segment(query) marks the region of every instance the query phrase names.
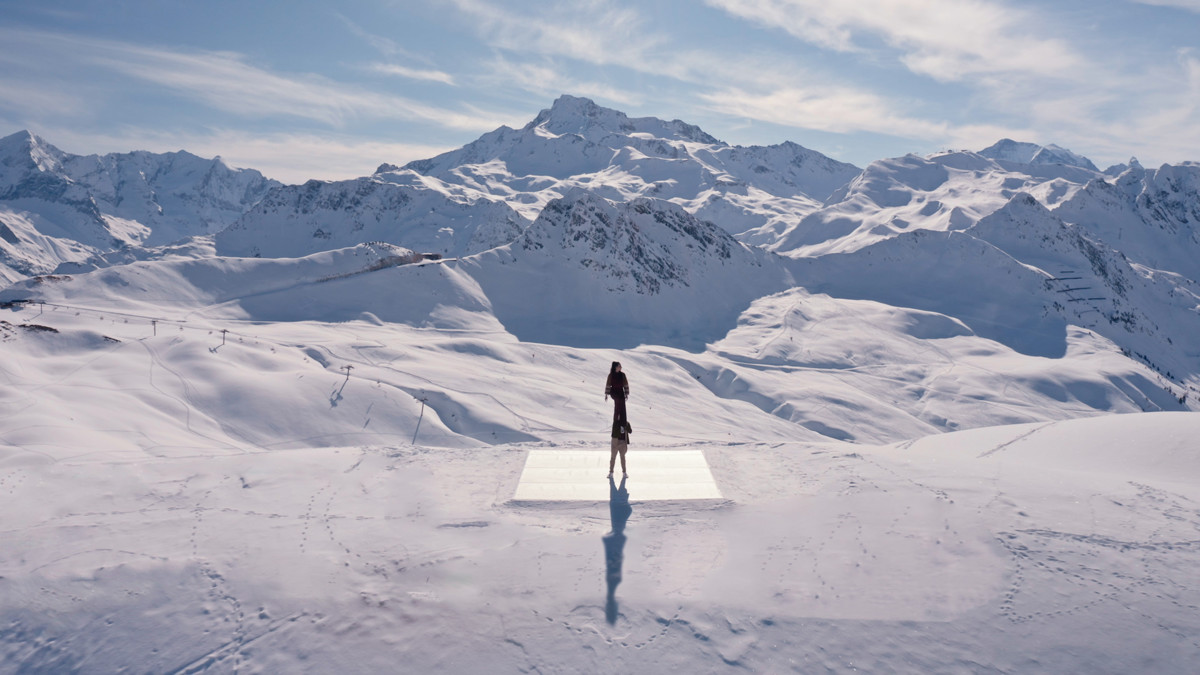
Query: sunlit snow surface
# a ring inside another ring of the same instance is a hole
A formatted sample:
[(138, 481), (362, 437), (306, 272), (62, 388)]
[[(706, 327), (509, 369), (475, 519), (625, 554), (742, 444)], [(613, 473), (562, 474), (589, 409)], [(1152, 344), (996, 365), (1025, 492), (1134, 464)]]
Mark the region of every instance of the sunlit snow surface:
[[(412, 326), (366, 318), (338, 323), (251, 320), (238, 302), (170, 314), (150, 301), (102, 310), (30, 305), (0, 312), (0, 655), (0, 672), (845, 672), (1189, 672), (1200, 657), (1200, 415), (1193, 413), (1103, 415), (1089, 404), (1117, 407), (1130, 362), (1094, 334), (1076, 330), (1062, 359), (1025, 356), (967, 333), (945, 317), (795, 292), (757, 302), (725, 340), (700, 353), (650, 346), (618, 352), (519, 342), (487, 315), (440, 309), (441, 326)], [(588, 501), (516, 500), (530, 458), (546, 452), (591, 452), (596, 496)], [(655, 476), (638, 456), (702, 454), (721, 499), (648, 501)], [(632, 379), (630, 480), (604, 478), (610, 405), (603, 400), (603, 376), (618, 358)], [(281, 292), (251, 297), (266, 311), (298, 311)], [(406, 268), (392, 268), (370, 283), (395, 284)], [(949, 422), (974, 430), (939, 435)], [(839, 430), (859, 442), (830, 440)]]

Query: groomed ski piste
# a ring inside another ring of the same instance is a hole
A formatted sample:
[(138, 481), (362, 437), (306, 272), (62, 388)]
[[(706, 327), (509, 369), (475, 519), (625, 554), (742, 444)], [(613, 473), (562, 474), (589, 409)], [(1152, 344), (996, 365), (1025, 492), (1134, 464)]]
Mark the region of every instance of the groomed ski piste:
[[(1179, 405), (1115, 345), (1087, 329), (1067, 325), (1058, 358), (1025, 354), (977, 335), (949, 316), (791, 289), (757, 299), (721, 337), (700, 350), (651, 344), (613, 350), (522, 340), (506, 330), (459, 261), (344, 268), (336, 251), (318, 259), (156, 261), (39, 282), (35, 301), (8, 304), (0, 317), (0, 673), (380, 673), (879, 672), (1186, 673), (1200, 661), (1200, 415)], [(606, 480), (610, 405), (603, 400), (603, 379), (612, 360), (620, 360), (631, 380), (629, 480)]]

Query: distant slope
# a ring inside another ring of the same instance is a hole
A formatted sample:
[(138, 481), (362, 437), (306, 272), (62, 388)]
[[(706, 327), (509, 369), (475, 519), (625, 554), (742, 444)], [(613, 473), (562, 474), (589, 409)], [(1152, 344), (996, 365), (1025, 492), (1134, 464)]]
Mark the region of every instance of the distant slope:
[(1200, 394), (1200, 253), (1200, 170), (1192, 163), (1147, 172), (1135, 163), (1115, 178), (1098, 172), (1089, 163), (1058, 147), (1056, 156), (1040, 154), (1044, 148), (1001, 143), (982, 154), (960, 152), (879, 160), (789, 231), (783, 232), (772, 249), (795, 260), (793, 270), (799, 286), (840, 297), (872, 300), (954, 316), (979, 334), (1023, 352), (1057, 358), (1063, 354), (1068, 326), (1082, 326), (1106, 336), (1132, 357), (1154, 368), (1178, 397)]
[(1180, 274), (1194, 282), (1200, 282), (1200, 164), (1165, 165), (1157, 169), (1148, 170), (1135, 163), (1114, 179), (1096, 178), (1054, 210), (1056, 217), (1075, 224), (1118, 249), (1132, 261), (1161, 272)]
[(873, 162), (857, 177), (830, 197), (824, 206), (789, 228), (777, 232), (775, 241), (766, 245), (769, 249), (792, 257), (811, 256), (852, 251), (913, 230), (949, 231), (964, 230), (1001, 207), (1020, 192), (1031, 194), (1048, 207), (1056, 206), (1102, 175), (1092, 170), (1057, 164), (1028, 164), (1002, 163), (979, 154), (967, 152), (949, 152), (923, 157), (912, 155)]
[(230, 224), (279, 182), (266, 179), (258, 171), (231, 169), (219, 159), (206, 160), (184, 152), (157, 154), (145, 152), (83, 156), (67, 154), (27, 131), (0, 138), (0, 273), (9, 280), (51, 271), (61, 262), (82, 260), (91, 255), (130, 245), (158, 246), (191, 236), (214, 233)]
[[(76, 275), (55, 275), (22, 281), (0, 292), (0, 302), (29, 299), (172, 319), (192, 316), (213, 319), (264, 321), (314, 321), (337, 322), (362, 319), (420, 326), (457, 327), (456, 313), (491, 312), (488, 302), (472, 279), (446, 266), (425, 264), (418, 253), (378, 242), (318, 253), (301, 258), (246, 258), (216, 257), (137, 261)], [(439, 308), (445, 306), (451, 311), (440, 321)], [(411, 274), (396, 275), (401, 268), (413, 268)]]
[(876, 300), (897, 306), (938, 312), (958, 319), (978, 334), (1028, 354), (1059, 359), (1065, 352), (1068, 326), (1080, 326), (1099, 333), (1160, 373), (1166, 389), (1195, 400), (1200, 391), (1200, 285), (1181, 277), (1158, 273), (1132, 263), (1121, 253), (1080, 226), (1063, 222), (1029, 195), (1018, 195), (1008, 204), (967, 229), (943, 233), (918, 230), (848, 252), (796, 259), (793, 269), (798, 285), (840, 297)]
[(754, 299), (788, 287), (787, 273), (775, 256), (740, 243), (712, 223), (701, 221), (671, 202), (647, 199), (615, 204), (590, 192), (577, 191), (547, 205), (533, 225), (514, 243), (460, 261), (461, 267), (478, 280), (492, 302), (497, 318), (521, 340), (581, 346), (631, 347), (640, 344), (665, 344), (697, 350), (725, 334)]
[(337, 182), (310, 181), (302, 185), (278, 187), (226, 229), (215, 235), (216, 252), (220, 255), (250, 257), (296, 257), (372, 242), (384, 242), (424, 252), (456, 257), (475, 253), (513, 241), (529, 223), (504, 203), (474, 196), (407, 171)]
[(1057, 164), (1067, 166), (1075, 166), (1095, 172), (1100, 171), (1089, 159), (1054, 144), (1044, 146), (1032, 143), (1014, 141), (1010, 139), (1003, 139), (979, 152), (980, 155), (1003, 162), (1028, 165)]
[[(135, 261), (80, 274), (29, 279), (0, 292), (0, 302), (28, 300), (48, 305), (14, 305), (15, 314), (55, 323), (79, 313), (141, 336), (161, 331), (208, 331), (210, 346), (224, 340), (218, 329), (318, 347), (327, 371), (352, 364), (356, 375), (418, 391), (454, 432), (437, 444), (493, 443), (498, 439), (553, 440), (561, 430), (585, 428), (582, 410), (546, 413), (527, 400), (532, 387), (540, 400), (567, 401), (589, 388), (583, 362), (602, 373), (611, 359), (622, 360), (634, 375), (636, 404), (676, 411), (654, 428), (690, 434), (713, 425), (710, 434), (751, 433), (785, 439), (821, 437), (858, 443), (890, 442), (927, 434), (997, 424), (1048, 421), (1107, 413), (1190, 409), (1198, 397), (1180, 399), (1181, 387), (1122, 353), (1120, 346), (1096, 331), (1073, 327), (1061, 313), (1038, 318), (1059, 295), (1044, 286), (1043, 278), (974, 236), (956, 232), (948, 250), (980, 274), (975, 286), (964, 284), (964, 269), (947, 266), (918, 282), (899, 271), (933, 250), (926, 234), (892, 240), (900, 247), (889, 258), (873, 247), (848, 260), (833, 255), (795, 263), (747, 246), (672, 204), (645, 200), (619, 205), (582, 192), (552, 203), (517, 242), (465, 258), (428, 262), (400, 247), (374, 243), (297, 258), (187, 258)], [(792, 286), (789, 271), (811, 288), (826, 283), (844, 296), (887, 295), (896, 305), (818, 295)], [(264, 439), (273, 432), (238, 414), (241, 433)], [(347, 334), (336, 348), (319, 336), (328, 332)], [(479, 419), (483, 408), (488, 424), (454, 425), (453, 419)], [(1007, 278), (1001, 294), (989, 284)], [(876, 278), (855, 274), (873, 267)], [(1037, 225), (1019, 225), (1016, 237)]]

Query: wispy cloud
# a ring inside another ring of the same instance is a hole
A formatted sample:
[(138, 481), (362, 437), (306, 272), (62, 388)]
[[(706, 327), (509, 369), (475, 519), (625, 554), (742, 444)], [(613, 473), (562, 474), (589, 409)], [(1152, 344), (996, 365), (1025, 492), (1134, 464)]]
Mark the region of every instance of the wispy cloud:
[(527, 4), (523, 12), (480, 0), (444, 0), (458, 11), (471, 18), (493, 46), (509, 50), (561, 56), (599, 65), (625, 65), (636, 62), (665, 41), (665, 36), (650, 30), (642, 15), (634, 9), (603, 0), (539, 3), (530, 12)]
[(613, 66), (644, 75), (717, 90), (733, 85), (771, 87), (781, 83), (780, 71), (794, 77), (805, 69), (790, 59), (775, 55), (769, 60), (746, 55), (713, 52), (686, 41), (680, 43), (639, 13), (635, 7), (622, 7), (608, 0), (540, 5), (534, 13), (480, 0), (443, 0), (474, 22), (475, 29), (490, 46), (506, 54), (534, 55), (538, 61), (518, 60), (504, 56), (495, 57), (491, 69), (494, 76), (506, 78), (513, 85), (537, 94), (568, 91), (596, 95), (616, 102), (634, 104), (646, 98), (625, 89), (564, 73), (579, 71), (575, 68), (559, 67), (561, 60), (576, 61), (601, 70)]
[(221, 111), (252, 118), (295, 117), (324, 123), (336, 128), (359, 119), (398, 119), (431, 123), (445, 128), (482, 131), (496, 127), (496, 117), (476, 112), (463, 112), (429, 105), (403, 97), (340, 84), (321, 76), (280, 74), (248, 63), (245, 57), (236, 53), (206, 51), (186, 52), (62, 34), (0, 29), (0, 43), (7, 43), (7, 49), (25, 49), (50, 61), (60, 62), (65, 71), (81, 66), (98, 68), (151, 84)]
[[(552, 3), (533, 12), (514, 3), (473, 0), (442, 0), (457, 10), (483, 41), (503, 55), (495, 58), (494, 79), (541, 96), (570, 91), (632, 106), (648, 100), (643, 86), (620, 90), (580, 78), (580, 71), (609, 76), (626, 68), (622, 83), (650, 77), (675, 103), (673, 114), (688, 115), (689, 108), (726, 117), (849, 136), (866, 133), (913, 140), (916, 147), (981, 149), (1004, 136), (1044, 143), (1054, 142), (1123, 159), (1140, 147), (1168, 148), (1172, 138), (1200, 147), (1187, 116), (1195, 114), (1184, 66), (1138, 62), (1130, 55), (1090, 52), (1075, 26), (1047, 9), (1000, 0), (866, 0), (842, 3), (823, 0), (705, 0), (711, 8), (765, 31), (776, 31), (838, 55), (838, 67), (782, 48), (772, 40), (736, 52), (723, 45), (699, 43), (663, 24), (650, 21), (641, 5), (602, 0), (566, 5)], [(881, 86), (877, 76), (898, 62), (911, 72), (912, 84), (902, 89)]]
[(1200, 13), (1200, 0), (1129, 0), (1138, 4), (1178, 8), (1198, 13)]
[(454, 78), (449, 74), (438, 70), (420, 69), (412, 68), (392, 63), (373, 63), (369, 67), (373, 72), (415, 80), (439, 82), (450, 85), (456, 84)]
[[(388, 61), (368, 65), (366, 69), (377, 73), (414, 80), (440, 82), (451, 85), (455, 84), (453, 76), (430, 66), (430, 62), (427, 58), (418, 56), (403, 48), (397, 43), (389, 38), (370, 32), (340, 12), (333, 12), (334, 16), (355, 36), (369, 45)], [(410, 63), (415, 61), (424, 63), (426, 67), (414, 67), (398, 63), (399, 59)]]
[(1061, 40), (1033, 35), (1030, 27), (1038, 24), (1024, 11), (1012, 6), (985, 0), (857, 0), (853, 2), (829, 2), (825, 0), (705, 0), (711, 5), (738, 17), (769, 27), (777, 27), (802, 40), (824, 48), (845, 52), (864, 51), (869, 40), (878, 39), (901, 52), (901, 60), (914, 72), (945, 81), (956, 81), (982, 74), (1013, 73), (1031, 73), (1044, 76), (1068, 74), (1086, 61)]
[(945, 137), (948, 125), (905, 116), (896, 112), (895, 107), (882, 97), (866, 91), (849, 88), (821, 88), (805, 89), (793, 87), (777, 89), (765, 94), (756, 94), (733, 88), (701, 95), (713, 110), (726, 114), (784, 125), (835, 133), (864, 131), (925, 139)]
[(481, 0), (446, 0), (475, 21), (478, 30), (491, 46), (507, 54), (538, 55), (540, 62), (498, 56), (492, 69), (495, 77), (523, 90), (547, 96), (569, 91), (629, 105), (641, 104), (645, 96), (562, 74), (555, 59), (577, 60), (595, 67), (617, 66), (645, 76), (675, 81), (692, 101), (719, 114), (789, 126), (838, 133), (871, 132), (938, 141), (960, 137), (948, 123), (904, 113), (906, 106), (884, 95), (813, 72), (790, 55), (774, 52), (726, 53), (692, 43), (675, 44), (631, 8), (618, 9), (610, 2), (598, 1), (586, 3), (583, 15), (558, 12), (553, 7), (535, 16)]
[(464, 129), (486, 129), (493, 126), (493, 122), (400, 97), (343, 86), (316, 75), (284, 76), (247, 64), (241, 55), (209, 52), (190, 54), (121, 44), (117, 49), (106, 49), (92, 56), (93, 63), (104, 64), (114, 70), (172, 90), (221, 110), (249, 116), (298, 116), (339, 126), (354, 118), (395, 118), (435, 122), (446, 127)]
[(1147, 103), (1136, 107), (1128, 114), (1102, 125), (1098, 125), (1102, 140), (1116, 152), (1122, 152), (1125, 156), (1144, 152), (1167, 161), (1200, 160), (1196, 153), (1200, 146), (1200, 125), (1195, 124), (1200, 117), (1200, 59), (1189, 50), (1180, 50), (1177, 66), (1177, 76), (1171, 77), (1147, 94)]
[(506, 86), (515, 86), (525, 91), (550, 99), (564, 93), (602, 99), (624, 105), (638, 105), (643, 101), (639, 95), (611, 85), (569, 75), (555, 62), (542, 61), (538, 62), (516, 61), (498, 55), (489, 66), (491, 73), (489, 78)]
[(74, 92), (57, 90), (47, 88), (44, 83), (14, 80), (0, 75), (0, 109), (19, 114), (34, 112), (43, 115), (49, 114), (58, 115), (76, 115), (86, 112), (88, 105), (87, 98)]
[(980, 149), (1003, 137), (1031, 138), (1032, 130), (991, 124), (954, 124), (946, 120), (932, 120), (905, 114), (890, 100), (867, 91), (853, 88), (821, 87), (806, 89), (789, 87), (762, 94), (748, 93), (735, 88), (703, 95), (710, 108), (719, 113), (792, 127), (841, 134), (850, 134), (864, 132), (917, 140), (948, 149)]
[[(1113, 49), (1107, 25), (1081, 22), (1079, 10), (1015, 0), (705, 0), (674, 16), (663, 5), (624, 0), (550, 0), (534, 5), (517, 0), (433, 0), (440, 5), (366, 25), (329, 9), (320, 18), (342, 33), (338, 37), (366, 62), (345, 63), (334, 56), (314, 72), (292, 72), (241, 53), (191, 49), (16, 27), (0, 28), (0, 124), (101, 130), (116, 115), (129, 124), (158, 125), (148, 119), (162, 112), (162, 128), (191, 130), (191, 135), (162, 134), (172, 145), (215, 154), (292, 179), (363, 174), (379, 162), (425, 157), (445, 148), (369, 142), (369, 134), (387, 133), (458, 144), (470, 134), (527, 121), (534, 105), (566, 92), (588, 96), (635, 114), (678, 117), (703, 124), (719, 136), (735, 130), (753, 137), (728, 137), (731, 142), (770, 142), (792, 129), (823, 132), (806, 136), (855, 149), (854, 162), (870, 161), (879, 134), (890, 148), (982, 148), (1002, 136), (1065, 145), (1102, 161), (1127, 159), (1130, 154), (1195, 160), (1200, 139), (1200, 64), (1194, 50), (1142, 39), (1154, 20), (1193, 21), (1200, 0), (1127, 0), (1181, 9), (1135, 12), (1148, 24), (1129, 27), (1136, 49)], [(497, 101), (518, 101), (523, 113), (483, 109)], [(421, 36), (422, 52), (407, 49), (414, 30), (443, 32)], [(284, 63), (298, 63), (283, 52), (256, 51)], [(145, 147), (133, 133), (118, 149)], [(247, 132), (197, 132), (214, 124)], [(248, 130), (266, 128), (280, 133), (262, 138)], [(1087, 15), (1112, 19), (1112, 12), (1089, 9)], [(1192, 43), (1180, 29), (1172, 39)], [(411, 0), (388, 0), (403, 9)]]
[[(219, 155), (232, 165), (253, 168), (272, 178), (290, 183), (296, 183), (315, 178), (327, 180), (347, 179), (368, 175), (384, 162), (402, 165), (413, 160), (432, 157), (452, 149), (453, 147), (368, 140), (360, 138), (339, 138), (326, 135), (300, 134), (253, 135), (240, 132), (219, 132), (207, 138), (197, 138), (188, 147), (200, 148), (197, 152)], [(320, 167), (320, 175), (312, 175), (310, 167)]]
[[(806, 43), (848, 57), (864, 69), (879, 68), (891, 55), (925, 83), (915, 80), (911, 92), (926, 99), (898, 100), (873, 87), (833, 86), (818, 73), (816, 83), (800, 79), (723, 87), (704, 97), (714, 109), (759, 120), (838, 133), (874, 132), (951, 147), (980, 148), (1003, 136), (1044, 143), (1056, 142), (1110, 161), (1121, 161), (1138, 152), (1181, 160), (1182, 148), (1200, 148), (1200, 67), (1191, 49), (1178, 50), (1178, 60), (1169, 59), (1171, 45), (1161, 45), (1157, 59), (1141, 52), (1098, 51), (1079, 25), (1042, 8), (992, 0), (866, 0), (850, 3), (833, 3), (816, 0), (705, 0), (709, 5), (768, 30), (780, 30)], [(959, 100), (965, 111), (946, 107), (943, 118), (930, 118), (927, 112), (937, 100)], [(1132, 0), (1199, 11), (1200, 0)]]
[(341, 12), (334, 11), (333, 14), (349, 31), (386, 57), (394, 57), (398, 55), (408, 55), (407, 51), (394, 41), (386, 37), (368, 31)]

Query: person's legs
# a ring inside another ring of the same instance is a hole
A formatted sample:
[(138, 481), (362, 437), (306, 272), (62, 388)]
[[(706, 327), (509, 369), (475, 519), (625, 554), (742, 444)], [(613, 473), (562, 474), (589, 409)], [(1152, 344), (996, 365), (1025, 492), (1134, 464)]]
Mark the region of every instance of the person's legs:
[(622, 469), (625, 473), (625, 459), (624, 455), (627, 445), (625, 429), (627, 425), (625, 399), (618, 397), (613, 397), (614, 405), (614, 417), (611, 444), (611, 451), (609, 467), (609, 476), (611, 477), (618, 453), (620, 454)]

